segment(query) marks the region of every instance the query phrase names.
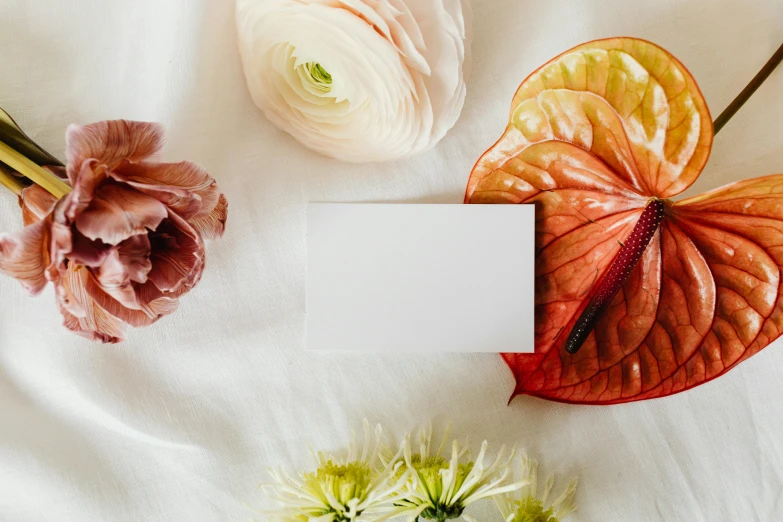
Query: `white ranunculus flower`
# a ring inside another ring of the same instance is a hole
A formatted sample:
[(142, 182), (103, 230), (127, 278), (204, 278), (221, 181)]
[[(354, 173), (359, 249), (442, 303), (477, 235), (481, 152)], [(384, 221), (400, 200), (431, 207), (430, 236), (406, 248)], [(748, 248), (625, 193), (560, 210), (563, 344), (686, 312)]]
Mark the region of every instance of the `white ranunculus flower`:
[(272, 122), (307, 146), (326, 155), (351, 162), (382, 161), (408, 156), (433, 147), (456, 122), (464, 103), (469, 7), (466, 0), (237, 0), (237, 18), (240, 50), (248, 86), (254, 101)]

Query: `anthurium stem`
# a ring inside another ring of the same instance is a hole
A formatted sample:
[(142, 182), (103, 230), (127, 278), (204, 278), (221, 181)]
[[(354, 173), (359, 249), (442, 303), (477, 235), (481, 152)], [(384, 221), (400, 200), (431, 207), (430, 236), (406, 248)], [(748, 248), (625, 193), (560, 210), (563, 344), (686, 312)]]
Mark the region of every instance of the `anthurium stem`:
[(783, 45), (781, 45), (768, 61), (750, 82), (730, 104), (714, 121), (714, 134), (718, 133), (734, 115), (765, 81), (775, 69), (783, 60)]
[(0, 164), (0, 185), (1, 185), (7, 188), (17, 195), (21, 195), (22, 191), (25, 187), (25, 185), (5, 167)]
[(25, 156), (4, 143), (0, 141), (0, 161), (29, 179), (46, 190), (59, 199), (71, 191), (71, 187), (59, 178), (46, 170)]

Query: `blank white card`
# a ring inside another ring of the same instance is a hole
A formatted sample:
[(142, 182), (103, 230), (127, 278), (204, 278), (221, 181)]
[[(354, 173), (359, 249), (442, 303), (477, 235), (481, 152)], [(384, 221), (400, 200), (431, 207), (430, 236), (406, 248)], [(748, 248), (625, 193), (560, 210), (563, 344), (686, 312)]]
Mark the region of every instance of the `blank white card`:
[(379, 352), (533, 352), (534, 333), (534, 205), (339, 204), (311, 203), (308, 208), (307, 345), (308, 350), (325, 350)]

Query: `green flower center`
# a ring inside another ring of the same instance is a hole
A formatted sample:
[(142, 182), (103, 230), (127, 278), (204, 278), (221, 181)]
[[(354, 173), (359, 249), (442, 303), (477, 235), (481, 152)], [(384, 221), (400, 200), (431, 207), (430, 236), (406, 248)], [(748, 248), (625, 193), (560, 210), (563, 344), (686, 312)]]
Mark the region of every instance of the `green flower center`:
[[(324, 510), (323, 514), (336, 513), (336, 522), (342, 522), (350, 520), (344, 513), (349, 510), (347, 504), (353, 499), (363, 500), (367, 493), (370, 485), (372, 472), (367, 464), (360, 462), (353, 462), (346, 464), (336, 464), (332, 461), (329, 461), (313, 473), (304, 475), (304, 482), (305, 488), (325, 505), (330, 507)], [(329, 499), (329, 495), (343, 508), (338, 510)]]
[(559, 522), (555, 515), (552, 507), (545, 509), (541, 500), (529, 496), (528, 498), (518, 503), (517, 510), (512, 522)]
[[(420, 454), (413, 454), (411, 458), (411, 465), (418, 472), (422, 486), (430, 501), (431, 505), (420, 514), (421, 518), (442, 522), (451, 519), (458, 518), (464, 510), (464, 506), (460, 503), (447, 505), (440, 502), (444, 486), (442, 471), (448, 470), (450, 462), (440, 456), (430, 456), (423, 459)], [(454, 491), (458, 491), (473, 468), (473, 462), (458, 465)]]
[(331, 90), (332, 80), (332, 75), (318, 63), (312, 62), (307, 62), (304, 66), (308, 76), (315, 88), (327, 92)]

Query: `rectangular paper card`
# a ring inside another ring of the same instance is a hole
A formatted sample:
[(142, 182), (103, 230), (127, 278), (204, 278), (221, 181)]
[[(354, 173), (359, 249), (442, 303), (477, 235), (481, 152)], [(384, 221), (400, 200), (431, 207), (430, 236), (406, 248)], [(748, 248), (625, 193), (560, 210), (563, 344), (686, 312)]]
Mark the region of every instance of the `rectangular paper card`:
[(533, 352), (534, 342), (534, 205), (341, 204), (311, 203), (308, 208), (307, 349), (315, 350), (386, 352)]

